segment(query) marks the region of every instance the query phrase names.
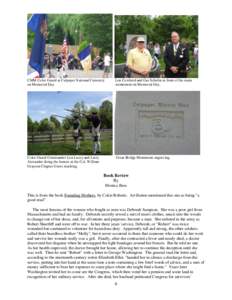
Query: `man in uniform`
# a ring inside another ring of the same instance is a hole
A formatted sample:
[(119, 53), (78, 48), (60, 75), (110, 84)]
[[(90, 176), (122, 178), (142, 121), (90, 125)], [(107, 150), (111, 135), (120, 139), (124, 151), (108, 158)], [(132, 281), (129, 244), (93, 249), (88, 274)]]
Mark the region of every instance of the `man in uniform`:
[(74, 116), (73, 119), (72, 123), (73, 127), (73, 137), (75, 142), (75, 146), (76, 150), (79, 150), (80, 146), (80, 130), (81, 124), (80, 120), (78, 116)]
[(100, 131), (101, 121), (97, 113), (98, 112), (92, 112), (92, 114), (90, 115), (86, 115), (87, 120), (90, 122), (91, 122), (91, 130), (93, 141), (93, 154), (96, 155), (96, 154), (101, 152), (100, 134)]
[(166, 46), (164, 54), (164, 61), (166, 66), (165, 71), (165, 77), (168, 78), (183, 78), (187, 77), (187, 67), (189, 60), (189, 55), (187, 47), (180, 43), (180, 38), (178, 33), (176, 32), (172, 32), (171, 35), (171, 43)]
[(149, 51), (145, 48), (145, 41), (143, 37), (138, 37), (136, 43), (136, 47), (128, 52), (127, 59), (127, 65), (130, 70), (132, 79), (133, 78), (144, 78), (149, 77), (149, 73), (151, 69), (152, 65), (152, 58)]

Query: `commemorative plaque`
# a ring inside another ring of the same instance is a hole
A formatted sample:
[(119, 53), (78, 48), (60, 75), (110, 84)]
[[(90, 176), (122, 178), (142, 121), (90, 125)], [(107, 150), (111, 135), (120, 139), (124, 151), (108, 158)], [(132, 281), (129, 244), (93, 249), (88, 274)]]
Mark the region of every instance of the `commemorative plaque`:
[(198, 91), (193, 91), (189, 92), (183, 91), (152, 92), (148, 91), (144, 92), (118, 92), (116, 100), (115, 154), (171, 154), (200, 154), (200, 95)]

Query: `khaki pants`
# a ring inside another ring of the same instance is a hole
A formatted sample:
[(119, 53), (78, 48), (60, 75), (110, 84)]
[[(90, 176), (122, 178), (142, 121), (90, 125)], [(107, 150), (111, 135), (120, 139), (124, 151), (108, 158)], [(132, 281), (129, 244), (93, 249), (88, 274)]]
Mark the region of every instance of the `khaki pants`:
[(131, 78), (148, 78), (149, 76), (149, 74), (145, 75), (134, 73), (132, 70), (131, 74)]

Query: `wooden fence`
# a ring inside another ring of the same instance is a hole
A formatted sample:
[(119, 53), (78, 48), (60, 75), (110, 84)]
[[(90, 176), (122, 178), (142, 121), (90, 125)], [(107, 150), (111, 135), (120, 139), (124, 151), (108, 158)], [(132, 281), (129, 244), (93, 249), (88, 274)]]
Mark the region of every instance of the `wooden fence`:
[[(28, 132), (28, 143), (49, 143), (68, 142), (73, 141), (73, 131), (66, 131), (62, 133), (46, 132)], [(107, 140), (111, 139), (112, 141), (112, 129), (102, 129), (101, 132), (101, 140)], [(83, 137), (80, 138), (83, 140), (92, 140), (92, 135), (90, 131), (86, 129), (80, 131), (83, 133)]]

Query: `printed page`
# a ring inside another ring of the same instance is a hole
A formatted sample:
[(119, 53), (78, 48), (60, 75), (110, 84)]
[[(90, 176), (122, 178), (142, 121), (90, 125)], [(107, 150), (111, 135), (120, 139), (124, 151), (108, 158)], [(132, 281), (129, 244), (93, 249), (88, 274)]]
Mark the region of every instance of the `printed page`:
[(1, 299), (47, 300), (134, 299), (192, 300), (199, 299), (230, 299), (231, 240), (230, 203), (231, 130), (230, 47), (230, 7), (228, 1), (207, 3), (202, 1), (116, 1), (42, 1), (29, 0), (22, 3), (11, 1), (4, 3), (1, 21), (2, 45), (1, 82), (2, 115), (1, 178), (3, 194), (1, 204), (1, 259), (2, 263), (1, 282)]

